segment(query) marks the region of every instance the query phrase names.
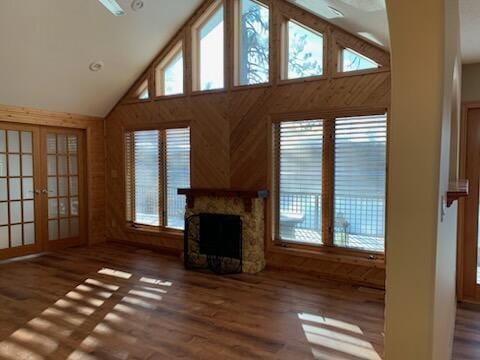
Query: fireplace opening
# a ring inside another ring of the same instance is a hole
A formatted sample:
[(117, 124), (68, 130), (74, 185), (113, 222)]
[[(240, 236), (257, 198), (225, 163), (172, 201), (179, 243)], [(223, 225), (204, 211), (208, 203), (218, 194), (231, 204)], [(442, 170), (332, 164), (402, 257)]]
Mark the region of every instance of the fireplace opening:
[(234, 215), (202, 213), (190, 217), (186, 219), (184, 253), (185, 266), (187, 269), (200, 268), (208, 268), (217, 273), (221, 274), (242, 273), (242, 221), (240, 216)]

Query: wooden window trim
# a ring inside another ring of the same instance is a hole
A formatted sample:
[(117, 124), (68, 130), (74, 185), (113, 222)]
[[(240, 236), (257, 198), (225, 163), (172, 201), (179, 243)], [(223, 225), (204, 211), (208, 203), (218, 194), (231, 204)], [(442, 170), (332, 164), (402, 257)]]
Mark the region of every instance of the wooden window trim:
[[(267, 224), (267, 250), (276, 251), (295, 253), (316, 254), (322, 255), (329, 254), (334, 257), (339, 256), (347, 256), (367, 259), (368, 262), (374, 263), (378, 262), (385, 263), (385, 251), (379, 252), (361, 249), (341, 247), (334, 245), (333, 240), (334, 200), (334, 175), (335, 167), (334, 158), (335, 154), (334, 137), (335, 122), (337, 118), (361, 116), (371, 116), (387, 114), (387, 132), (386, 189), (388, 193), (388, 172), (389, 124), (389, 109), (384, 107), (379, 108), (347, 109), (337, 109), (329, 111), (277, 114), (270, 116), (272, 133), (272, 139), (270, 143), (271, 162), (270, 187), (272, 191), (272, 196), (267, 206), (268, 219)], [(315, 120), (317, 119), (323, 120), (324, 138), (323, 144), (322, 199), (322, 244), (318, 245), (306, 244), (283, 240), (278, 237), (279, 231), (279, 223), (278, 219), (279, 209), (279, 169), (280, 155), (279, 151), (280, 139), (279, 124), (285, 121), (296, 121)], [(385, 237), (385, 248), (387, 246)], [(387, 215), (387, 206), (385, 210)]]
[(165, 95), (165, 70), (177, 56), (181, 53), (183, 60), (183, 66), (184, 68), (185, 56), (185, 48), (184, 43), (181, 39), (169, 52), (161, 62), (156, 66), (155, 73), (155, 89), (156, 99), (163, 97), (182, 96), (185, 94), (185, 80), (184, 82), (185, 74), (185, 70), (182, 82), (182, 92), (180, 93), (169, 95)]
[[(124, 188), (125, 192), (124, 222), (126, 231), (138, 233), (143, 233), (151, 235), (156, 235), (177, 236), (183, 234), (185, 231), (172, 228), (166, 226), (167, 206), (166, 194), (167, 190), (166, 171), (166, 131), (172, 129), (190, 129), (191, 132), (190, 122), (172, 122), (163, 124), (141, 127), (123, 128), (124, 138), (124, 179), (125, 184)], [(134, 141), (131, 139), (131, 148), (127, 150), (127, 145), (125, 142), (127, 136), (133, 136), (133, 133), (139, 131), (148, 131), (155, 130), (159, 132), (159, 226), (154, 226), (135, 223), (133, 219), (135, 215), (135, 194), (133, 189), (135, 188), (135, 166), (130, 171), (130, 179), (127, 179), (127, 162), (126, 160), (128, 156), (134, 159)], [(129, 196), (127, 185), (127, 181), (130, 183), (131, 193)], [(130, 209), (128, 211), (128, 205), (130, 205)], [(189, 140), (191, 143), (191, 134)]]
[[(205, 90), (201, 90), (201, 77), (200, 70), (201, 66), (200, 59), (199, 31), (210, 19), (213, 14), (217, 11), (219, 7), (223, 6), (224, 30), (224, 68), (226, 65), (226, 45), (228, 40), (228, 34), (226, 30), (227, 26), (226, 5), (224, 0), (215, 0), (200, 16), (192, 26), (191, 29), (191, 36), (192, 40), (191, 45), (192, 89), (192, 93), (197, 92), (205, 92)], [(224, 75), (224, 84), (223, 88), (212, 90), (214, 91), (218, 90), (225, 91), (226, 80)]]
[[(367, 74), (380, 72), (384, 71), (383, 67), (381, 64), (352, 48), (337, 45), (336, 47), (337, 55), (337, 63), (335, 69), (335, 75), (339, 74), (352, 76), (354, 74)], [(377, 66), (376, 68), (364, 69), (359, 70), (343, 71), (343, 54), (345, 50), (347, 50), (357, 55), (358, 56), (376, 64)]]

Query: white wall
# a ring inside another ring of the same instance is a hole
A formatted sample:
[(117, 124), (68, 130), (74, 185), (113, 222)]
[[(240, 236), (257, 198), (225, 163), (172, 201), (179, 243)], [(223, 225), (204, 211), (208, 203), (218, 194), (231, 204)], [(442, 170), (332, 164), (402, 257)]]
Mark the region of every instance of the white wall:
[(457, 0), (387, 0), (390, 27), (392, 66), (392, 100), (390, 134), (389, 173), (389, 198), (387, 240), (386, 323), (385, 353), (387, 360), (433, 360), (450, 359), (455, 315), (455, 273), (456, 207), (448, 208), (442, 220), (442, 209), (450, 175), (450, 156), (451, 129), (458, 131), (456, 126), (451, 127), (452, 101), (458, 101), (458, 96), (454, 95), (453, 73), (458, 52), (459, 37)]

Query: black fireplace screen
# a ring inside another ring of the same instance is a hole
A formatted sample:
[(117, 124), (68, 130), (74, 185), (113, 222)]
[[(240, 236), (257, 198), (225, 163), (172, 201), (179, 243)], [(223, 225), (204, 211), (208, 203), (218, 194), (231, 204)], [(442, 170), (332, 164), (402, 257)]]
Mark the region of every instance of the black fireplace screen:
[(213, 271), (220, 274), (238, 273), (242, 271), (242, 222), (240, 216), (220, 214), (211, 214), (203, 213), (201, 214), (192, 216), (186, 219), (184, 246), (184, 256), (185, 266), (187, 269), (200, 268), (209, 268)]

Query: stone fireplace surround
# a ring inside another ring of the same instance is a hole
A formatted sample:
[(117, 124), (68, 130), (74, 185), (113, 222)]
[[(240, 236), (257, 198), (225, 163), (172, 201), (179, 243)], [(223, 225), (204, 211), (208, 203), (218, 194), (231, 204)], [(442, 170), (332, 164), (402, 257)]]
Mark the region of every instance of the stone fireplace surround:
[(269, 191), (263, 190), (218, 189), (202, 189), (192, 188), (190, 189), (179, 189), (177, 194), (186, 195), (187, 201), (185, 216), (187, 218), (193, 215), (197, 215), (201, 213), (207, 213), (236, 215), (240, 216), (243, 224), (243, 260), (242, 267), (244, 273), (257, 273), (261, 271), (265, 268), (265, 212), (266, 200)]

